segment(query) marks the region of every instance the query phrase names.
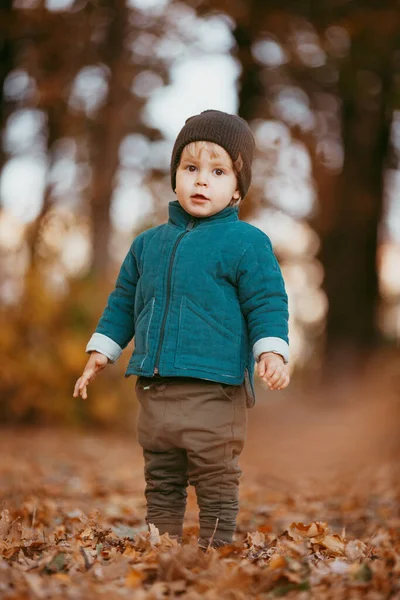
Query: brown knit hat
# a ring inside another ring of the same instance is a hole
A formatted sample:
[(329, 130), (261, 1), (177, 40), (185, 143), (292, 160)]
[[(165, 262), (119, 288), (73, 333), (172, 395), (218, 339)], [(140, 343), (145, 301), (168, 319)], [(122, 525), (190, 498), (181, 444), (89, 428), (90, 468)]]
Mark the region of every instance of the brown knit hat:
[(198, 141), (207, 141), (216, 143), (225, 149), (231, 157), (233, 164), (240, 157), (243, 165), (238, 173), (236, 168), (239, 189), (242, 200), (245, 196), (251, 183), (251, 166), (255, 150), (255, 141), (252, 133), (246, 121), (235, 115), (216, 110), (208, 110), (187, 119), (184, 126), (178, 135), (173, 148), (171, 162), (171, 179), (172, 189), (175, 190), (176, 184), (176, 172), (184, 147), (190, 143)]

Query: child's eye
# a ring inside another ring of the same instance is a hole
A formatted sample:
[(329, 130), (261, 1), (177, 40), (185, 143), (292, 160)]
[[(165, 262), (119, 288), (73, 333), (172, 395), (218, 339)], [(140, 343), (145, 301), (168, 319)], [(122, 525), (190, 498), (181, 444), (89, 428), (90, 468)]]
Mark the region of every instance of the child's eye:
[(195, 172), (196, 168), (194, 165), (189, 165), (185, 168), (190, 172)]
[(215, 174), (218, 176), (222, 175), (223, 173), (224, 175), (224, 171), (222, 169), (218, 168), (216, 169), (215, 170)]

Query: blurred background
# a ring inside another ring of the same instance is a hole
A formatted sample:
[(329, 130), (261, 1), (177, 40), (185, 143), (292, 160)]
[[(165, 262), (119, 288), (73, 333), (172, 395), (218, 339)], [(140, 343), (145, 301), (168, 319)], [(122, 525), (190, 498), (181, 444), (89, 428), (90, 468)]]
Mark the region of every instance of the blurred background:
[[(376, 382), (374, 402), (390, 388), (399, 397), (400, 331), (400, 4), (398, 0), (113, 0), (3, 0), (0, 16), (0, 424), (91, 425), (119, 429), (127, 427), (126, 413), (134, 413), (134, 378), (123, 378), (131, 347), (91, 385), (87, 403), (72, 398), (73, 387), (86, 362), (85, 345), (96, 326), (123, 259), (136, 234), (167, 219), (168, 202), (176, 199), (170, 187), (169, 162), (174, 139), (187, 117), (209, 108), (238, 113), (250, 123), (258, 145), (251, 190), (241, 208), (241, 217), (269, 234), (282, 268), (290, 301), (292, 391), (309, 398), (315, 382), (327, 393), (315, 392), (321, 403), (340, 404), (339, 382), (352, 381)], [(357, 396), (353, 386), (350, 400)]]

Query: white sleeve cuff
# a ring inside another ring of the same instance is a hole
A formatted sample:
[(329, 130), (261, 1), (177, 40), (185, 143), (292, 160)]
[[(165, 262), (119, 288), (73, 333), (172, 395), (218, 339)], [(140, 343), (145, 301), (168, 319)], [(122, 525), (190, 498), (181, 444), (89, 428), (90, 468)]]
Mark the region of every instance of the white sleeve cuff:
[(122, 348), (115, 342), (109, 337), (99, 333), (94, 333), (90, 339), (86, 347), (86, 352), (96, 351), (106, 356), (112, 362), (116, 362), (120, 356), (122, 352)]
[(255, 361), (258, 362), (259, 358), (262, 353), (269, 352), (273, 352), (278, 354), (282, 356), (284, 360), (285, 364), (289, 362), (289, 347), (286, 341), (280, 338), (274, 337), (266, 337), (262, 338), (255, 343), (253, 347), (253, 353)]

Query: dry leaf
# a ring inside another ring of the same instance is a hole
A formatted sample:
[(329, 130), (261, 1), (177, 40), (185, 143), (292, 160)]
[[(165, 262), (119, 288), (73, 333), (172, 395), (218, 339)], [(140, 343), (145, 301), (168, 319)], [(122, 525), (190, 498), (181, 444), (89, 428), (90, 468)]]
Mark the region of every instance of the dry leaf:
[(288, 532), (291, 537), (296, 540), (315, 538), (317, 538), (328, 533), (329, 529), (327, 524), (322, 522), (314, 522), (308, 525), (304, 525), (303, 523), (292, 523), (289, 528)]
[(286, 567), (287, 566), (287, 562), (285, 557), (281, 555), (277, 554), (273, 554), (271, 557), (270, 561), (268, 563), (268, 568), (272, 570), (281, 569)]
[(345, 549), (345, 554), (348, 559), (353, 562), (361, 558), (366, 556), (367, 548), (366, 544), (359, 540), (351, 540), (346, 544)]
[(325, 535), (318, 543), (323, 546), (329, 550), (331, 554), (339, 556), (344, 554), (345, 548), (345, 544), (339, 535), (335, 534), (331, 535)]
[(250, 547), (260, 548), (264, 546), (265, 544), (265, 534), (261, 532), (257, 531), (256, 532), (247, 534), (247, 538), (246, 540)]
[(143, 572), (136, 569), (131, 569), (128, 573), (125, 578), (125, 585), (130, 588), (136, 588), (140, 586), (145, 578), (145, 576)]

